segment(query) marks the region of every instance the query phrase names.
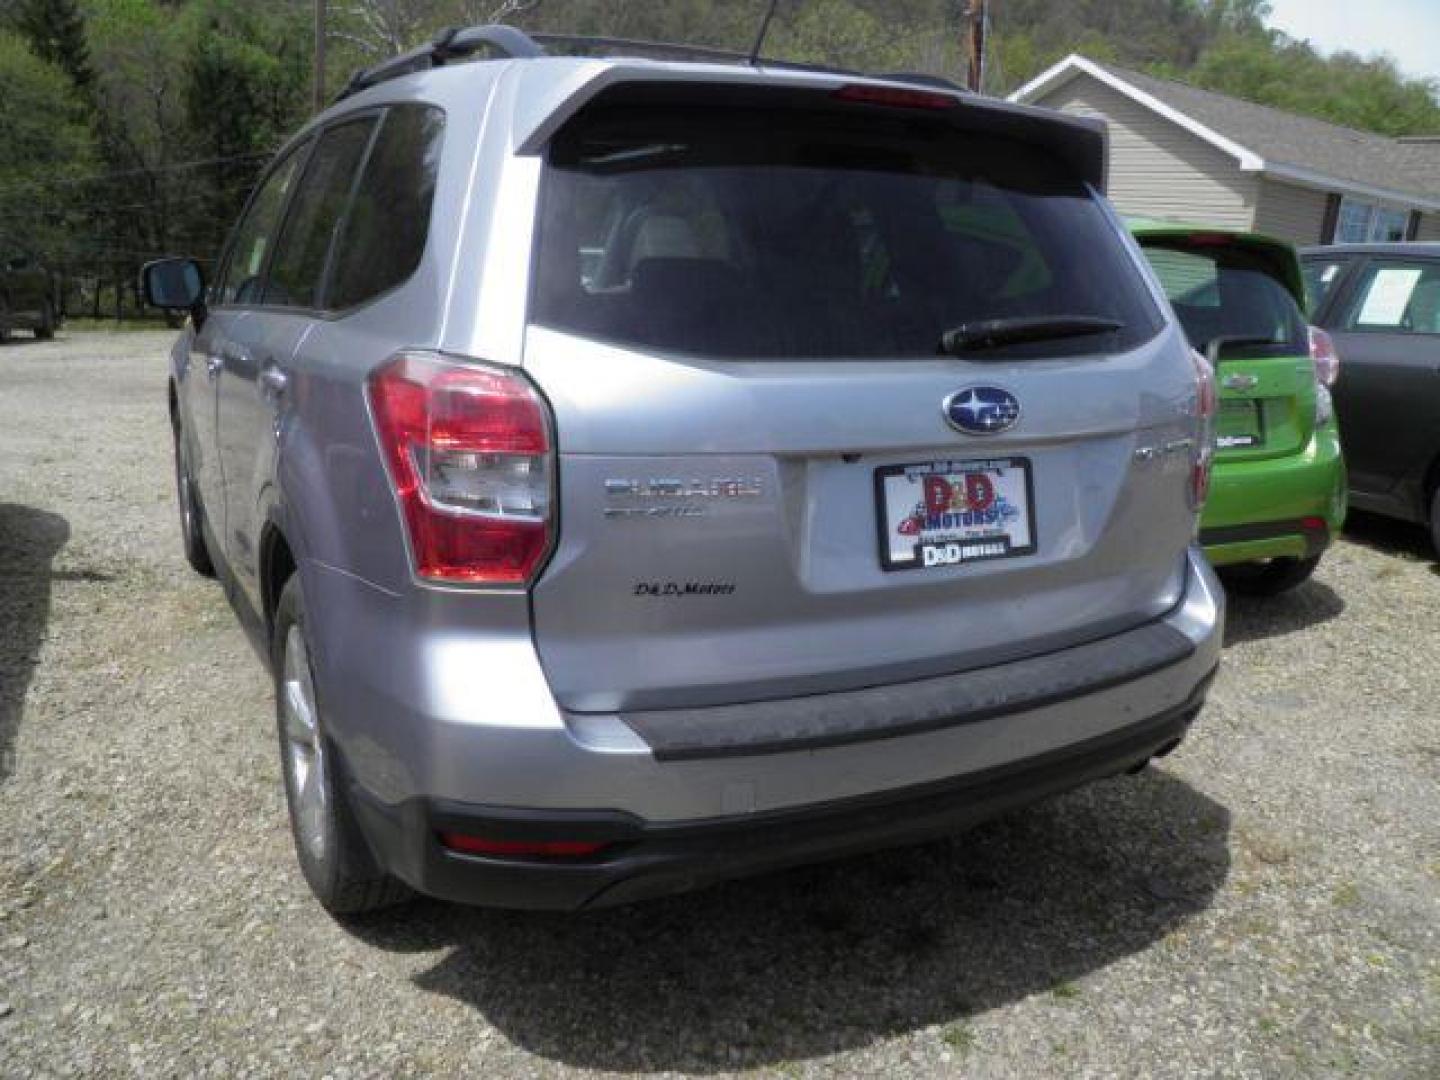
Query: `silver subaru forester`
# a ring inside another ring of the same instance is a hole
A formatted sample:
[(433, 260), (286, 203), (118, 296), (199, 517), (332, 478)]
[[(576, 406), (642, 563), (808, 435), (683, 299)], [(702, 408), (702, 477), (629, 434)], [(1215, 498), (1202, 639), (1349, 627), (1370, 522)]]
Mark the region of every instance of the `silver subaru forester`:
[(704, 53), (565, 56), (512, 29), (463, 30), (366, 73), (283, 149), (252, 196), (207, 285), (196, 262), (172, 258), (145, 268), (149, 301), (192, 314), (174, 350), (169, 392), (185, 553), (198, 571), (215, 573), (274, 671), (283, 769), (300, 865), (321, 903), (335, 913), (364, 911), (418, 892), (485, 905), (569, 909), (631, 901), (766, 869), (930, 837), (1168, 753), (1188, 730), (1218, 662), (1224, 601), (1193, 539), (1208, 479), (1214, 387), (1104, 195), (1105, 131), (1096, 123), (969, 95), (930, 79), (881, 78)]

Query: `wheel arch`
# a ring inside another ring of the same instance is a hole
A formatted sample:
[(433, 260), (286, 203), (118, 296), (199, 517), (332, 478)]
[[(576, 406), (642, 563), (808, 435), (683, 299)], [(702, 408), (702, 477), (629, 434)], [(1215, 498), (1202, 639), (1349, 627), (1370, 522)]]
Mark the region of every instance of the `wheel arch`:
[(262, 614), (267, 635), (273, 630), (275, 615), (281, 594), (288, 579), (298, 571), (298, 565), (293, 549), (280, 524), (272, 519), (267, 521), (262, 530), (259, 549), (259, 582), (262, 605)]

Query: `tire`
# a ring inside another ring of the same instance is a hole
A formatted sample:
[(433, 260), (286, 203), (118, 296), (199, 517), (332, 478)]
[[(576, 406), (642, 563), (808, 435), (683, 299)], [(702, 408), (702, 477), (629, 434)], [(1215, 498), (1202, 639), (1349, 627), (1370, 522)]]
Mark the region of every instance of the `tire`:
[(42, 308), (40, 324), (33, 331), (36, 340), (48, 341), (54, 338), (56, 325), (53, 309), (49, 301), (45, 301)]
[(191, 568), (200, 575), (212, 578), (216, 576), (216, 570), (204, 534), (203, 508), (198, 499), (190, 472), (181, 429), (177, 420), (172, 426), (174, 450), (176, 492), (184, 556)]
[(293, 574), (283, 589), (276, 609), (271, 651), (275, 682), (277, 733), (294, 846), (303, 875), (319, 903), (334, 916), (356, 915), (388, 907), (408, 899), (412, 894), (403, 884), (383, 871), (374, 860), (351, 810), (343, 777), (343, 767), (332, 741), (325, 735), (324, 713), (315, 688), (305, 609), (298, 576)]
[(1440, 486), (1431, 495), (1429, 511), (1429, 527), (1432, 545), (1438, 559), (1440, 557)]
[(1311, 577), (1321, 561), (1321, 555), (1309, 558), (1281, 557), (1258, 563), (1244, 564), (1222, 568), (1220, 576), (1226, 588), (1239, 594), (1262, 597), (1279, 595), (1302, 584)]

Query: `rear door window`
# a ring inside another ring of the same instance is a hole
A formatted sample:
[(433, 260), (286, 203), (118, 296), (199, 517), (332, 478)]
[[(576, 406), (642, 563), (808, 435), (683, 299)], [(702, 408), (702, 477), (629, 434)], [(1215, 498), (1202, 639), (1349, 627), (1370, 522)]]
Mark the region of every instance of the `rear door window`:
[(1374, 262), (1364, 270), (1343, 324), (1346, 330), (1435, 335), (1440, 333), (1440, 261), (1418, 260), (1385, 260)]
[(1159, 314), (1098, 200), (1044, 149), (999, 137), (961, 132), (938, 121), (801, 111), (695, 110), (613, 105), (585, 113), (557, 136), (548, 155), (533, 299), (533, 319), (540, 324), (619, 344), (713, 356), (784, 359), (935, 356), (944, 331), (982, 319), (1068, 315), (1112, 318), (1123, 329), (1087, 337), (1010, 346), (1003, 353), (1061, 355), (1131, 348), (1159, 332)]
[(341, 222), (374, 127), (374, 117), (342, 123), (323, 132), (310, 157), (283, 226), (264, 292), (264, 304), (305, 308), (316, 306), (326, 261)]
[(1308, 328), (1299, 306), (1267, 258), (1241, 245), (1190, 247), (1182, 240), (1146, 240), (1141, 244), (1192, 345), (1201, 350), (1218, 338), (1241, 339), (1251, 343), (1248, 350), (1263, 355), (1308, 355)]

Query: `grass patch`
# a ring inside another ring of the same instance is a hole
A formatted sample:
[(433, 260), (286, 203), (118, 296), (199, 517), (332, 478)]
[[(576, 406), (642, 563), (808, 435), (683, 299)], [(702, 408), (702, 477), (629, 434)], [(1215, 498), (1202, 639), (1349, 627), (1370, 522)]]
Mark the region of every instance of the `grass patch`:
[(941, 1036), (943, 1041), (949, 1048), (957, 1053), (964, 1054), (974, 1049), (978, 1042), (978, 1038), (974, 1030), (968, 1023), (962, 1021), (947, 1025), (942, 1031)]
[(1352, 882), (1347, 882), (1333, 889), (1332, 896), (1332, 903), (1337, 907), (1349, 909), (1358, 906), (1361, 898), (1358, 886)]
[(1071, 1001), (1077, 999), (1081, 996), (1081, 989), (1075, 984), (1071, 982), (1063, 982), (1052, 989), (1051, 994), (1057, 999), (1064, 1001)]
[(176, 329), (168, 326), (163, 319), (152, 319), (146, 318), (117, 321), (112, 319), (96, 319), (85, 317), (67, 318), (60, 329), (67, 332), (101, 332), (112, 333), (119, 332), (160, 331)]

